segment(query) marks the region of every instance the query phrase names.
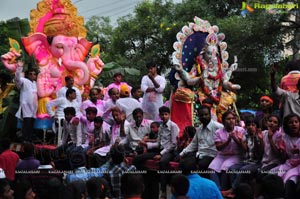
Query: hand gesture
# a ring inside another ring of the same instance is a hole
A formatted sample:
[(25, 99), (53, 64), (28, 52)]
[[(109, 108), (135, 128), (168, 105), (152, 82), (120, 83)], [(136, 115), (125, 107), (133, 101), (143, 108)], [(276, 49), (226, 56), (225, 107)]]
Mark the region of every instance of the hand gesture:
[(139, 146), (147, 146), (146, 142), (142, 140), (141, 139), (138, 143)]
[(144, 142), (148, 142), (149, 137), (147, 136), (146, 135), (143, 139)]
[(126, 114), (123, 112), (121, 112), (121, 119), (122, 123), (124, 123), (126, 119)]
[(227, 141), (231, 141), (231, 139), (233, 139), (235, 135), (234, 136), (234, 132), (230, 132), (228, 137)]
[(79, 118), (75, 117), (77, 118), (73, 118), (72, 120), (72, 124), (76, 126), (79, 124)]
[(237, 63), (238, 61), (238, 59), (236, 55), (234, 55), (234, 63)]
[(154, 76), (150, 73), (148, 73), (148, 76), (150, 80), (153, 80), (154, 78)]
[(22, 62), (24, 61), (18, 60), (17, 63), (17, 68), (23, 68), (24, 63)]
[(243, 135), (241, 132), (237, 131), (236, 132), (236, 137), (241, 141), (242, 141)]
[(256, 133), (257, 133), (258, 138), (261, 140), (263, 139), (263, 136), (261, 128), (258, 128)]
[(285, 147), (286, 149), (284, 141), (281, 139), (280, 139), (277, 144), (279, 150), (284, 151), (285, 151)]

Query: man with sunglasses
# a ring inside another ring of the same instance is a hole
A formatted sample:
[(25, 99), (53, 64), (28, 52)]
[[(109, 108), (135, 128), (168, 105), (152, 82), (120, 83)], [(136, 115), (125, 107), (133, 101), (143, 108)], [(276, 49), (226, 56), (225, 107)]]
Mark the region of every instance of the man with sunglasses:
[(35, 69), (31, 68), (26, 72), (25, 73), (25, 79), (22, 75), (23, 67), (24, 63), (20, 60), (16, 63), (17, 68), (14, 80), (15, 80), (16, 86), (20, 91), (20, 103), (18, 111), (16, 114), (16, 117), (23, 121), (22, 128), (22, 133), (23, 141), (26, 142), (32, 142), (32, 137), (34, 129), (33, 128), (38, 106), (37, 85), (36, 81), (37, 77), (37, 73)]

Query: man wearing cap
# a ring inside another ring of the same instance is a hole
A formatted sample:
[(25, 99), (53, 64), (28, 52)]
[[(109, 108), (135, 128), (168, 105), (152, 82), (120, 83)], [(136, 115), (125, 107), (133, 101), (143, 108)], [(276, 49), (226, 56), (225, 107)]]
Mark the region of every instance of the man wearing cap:
[(165, 78), (162, 76), (158, 75), (157, 70), (157, 66), (154, 62), (150, 62), (146, 64), (146, 66), (148, 70), (148, 74), (142, 77), (141, 88), (144, 93), (142, 104), (142, 108), (149, 116), (148, 120), (149, 119), (155, 120), (159, 120), (159, 116), (158, 111), (159, 107), (163, 106), (163, 92), (165, 88), (166, 82)]
[[(121, 86), (124, 85), (128, 86), (129, 90), (129, 94), (130, 94), (131, 86), (129, 86), (126, 82), (122, 82), (123, 75), (121, 74), (123, 73), (118, 72), (114, 74), (113, 78), (114, 82), (108, 85), (106, 89), (108, 91), (112, 88), (116, 88), (120, 91), (119, 92), (121, 91)], [(104, 99), (105, 101), (109, 99), (109, 96), (107, 92), (104, 97)], [(126, 87), (122, 88), (125, 89), (126, 89)], [(125, 93), (125, 90), (124, 91)]]
[(141, 108), (141, 105), (138, 101), (131, 97), (129, 97), (130, 93), (130, 89), (127, 85), (123, 84), (120, 88), (120, 97), (116, 102), (116, 106), (120, 108), (121, 111), (125, 113), (126, 117), (126, 118), (129, 122), (133, 121), (132, 114), (133, 110), (137, 108)]

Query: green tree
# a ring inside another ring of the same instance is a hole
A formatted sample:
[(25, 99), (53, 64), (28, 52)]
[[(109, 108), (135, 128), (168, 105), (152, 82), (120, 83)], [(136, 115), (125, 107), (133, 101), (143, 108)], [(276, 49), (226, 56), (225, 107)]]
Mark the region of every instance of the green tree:
[(87, 21), (85, 25), (87, 29), (87, 39), (88, 41), (92, 41), (94, 45), (96, 44), (100, 44), (101, 49), (101, 59), (106, 62), (110, 62), (113, 61), (113, 57), (111, 57), (112, 52), (110, 47), (112, 42), (113, 28), (110, 23), (110, 19), (108, 17), (104, 17), (94, 16)]
[[(8, 50), (9, 49), (8, 32), (7, 24), (3, 21), (1, 21), (0, 24), (0, 44), (1, 42), (0, 49), (0, 55), (1, 55), (5, 54)], [(1, 61), (0, 66), (0, 70), (1, 74), (3, 72), (7, 72), (6, 68), (4, 66)]]
[(113, 39), (112, 48), (116, 56), (123, 57), (122, 63), (131, 67), (135, 67), (143, 73), (146, 71), (145, 64), (149, 59), (154, 59), (162, 69), (170, 66), (169, 58), (173, 43), (175, 40), (174, 36), (178, 28), (175, 18), (173, 17), (175, 12), (175, 5), (170, 1), (154, 0), (156, 1), (144, 1), (137, 5), (134, 12), (135, 16), (128, 16), (118, 20), (118, 25), (115, 29)]

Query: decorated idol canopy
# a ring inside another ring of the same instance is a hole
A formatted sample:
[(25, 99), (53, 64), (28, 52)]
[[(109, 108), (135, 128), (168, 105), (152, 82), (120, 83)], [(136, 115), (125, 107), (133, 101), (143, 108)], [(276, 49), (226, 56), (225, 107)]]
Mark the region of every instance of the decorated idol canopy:
[[(172, 55), (172, 59), (174, 67), (170, 76), (170, 81), (177, 90), (173, 96), (172, 111), (172, 120), (174, 120), (181, 126), (195, 125), (200, 124), (197, 115), (197, 109), (204, 104), (212, 107), (213, 118), (220, 121), (222, 113), (223, 113), (230, 108), (234, 108), (234, 103), (236, 100), (236, 94), (233, 92), (241, 88), (238, 84), (234, 84), (230, 82), (230, 78), (233, 71), (237, 70), (237, 58), (235, 57), (233, 65), (229, 65), (227, 61), (229, 56), (227, 50), (227, 43), (224, 42), (225, 36), (223, 33), (219, 33), (219, 28), (215, 25), (211, 26), (209, 22), (196, 17), (195, 16), (194, 22), (182, 27), (181, 31), (176, 34), (177, 40), (173, 45), (174, 51)], [(189, 114), (178, 114), (184, 111)]]
[[(30, 17), (30, 26), (31, 30), (27, 37), (22, 38), (22, 43), (28, 54), (34, 57), (39, 68), (39, 72), (37, 80), (39, 102), (37, 118), (48, 118), (45, 105), (48, 101), (54, 98), (58, 90), (65, 85), (65, 76), (72, 76), (74, 79), (74, 85), (82, 91), (87, 87), (93, 86), (95, 80), (102, 70), (104, 65), (99, 57), (100, 53), (100, 45), (92, 47), (92, 43), (86, 40), (86, 30), (84, 26), (84, 21), (83, 17), (77, 15), (77, 10), (70, 0), (42, 0), (37, 5), (36, 9), (31, 10)], [(16, 72), (16, 59), (21, 56), (19, 45), (13, 38), (10, 41), (12, 47), (8, 53), (2, 56), (2, 60), (7, 69), (13, 72)], [(89, 59), (85, 61), (89, 52)]]

